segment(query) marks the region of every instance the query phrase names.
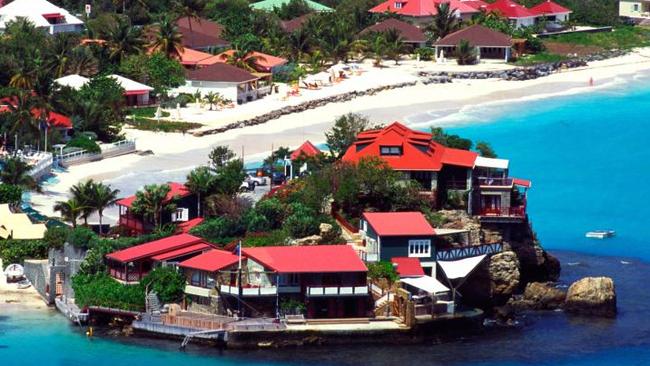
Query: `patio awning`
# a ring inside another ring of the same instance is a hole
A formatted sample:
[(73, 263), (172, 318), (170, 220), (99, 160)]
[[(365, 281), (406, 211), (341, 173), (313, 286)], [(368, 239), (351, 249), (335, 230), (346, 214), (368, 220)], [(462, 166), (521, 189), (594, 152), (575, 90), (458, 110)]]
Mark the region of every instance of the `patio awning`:
[(517, 178), (513, 178), (513, 184), (519, 186), (525, 187), (526, 188), (530, 188), (532, 184), (533, 183), (529, 180)]
[(483, 260), (487, 255), (481, 255), (479, 256), (471, 257), (453, 261), (438, 261), (438, 263), (449, 280), (464, 278), (468, 276)]
[(467, 229), (460, 229), (440, 228), (435, 228), (436, 235), (439, 236), (451, 235), (465, 233), (469, 232), (469, 230)]
[(477, 156), (475, 162), (475, 166), (478, 167), (490, 168), (499, 169), (508, 169), (509, 165), (509, 160), (505, 159), (488, 158), (480, 156)]
[(422, 290), (430, 294), (434, 294), (447, 292), (451, 290), (445, 286), (434, 278), (429, 276), (421, 276), (423, 277), (409, 278), (404, 278), (400, 280), (402, 282)]

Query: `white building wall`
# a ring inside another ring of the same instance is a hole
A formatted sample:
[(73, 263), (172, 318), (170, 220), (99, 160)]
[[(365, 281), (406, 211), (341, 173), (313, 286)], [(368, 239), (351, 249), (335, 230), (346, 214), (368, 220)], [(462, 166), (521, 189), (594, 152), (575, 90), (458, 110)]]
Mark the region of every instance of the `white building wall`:
[(237, 83), (227, 83), (204, 81), (196, 81), (186, 80), (185, 85), (175, 89), (175, 93), (181, 93), (194, 94), (198, 89), (204, 97), (208, 92), (218, 93), (225, 98), (235, 102), (237, 101)]

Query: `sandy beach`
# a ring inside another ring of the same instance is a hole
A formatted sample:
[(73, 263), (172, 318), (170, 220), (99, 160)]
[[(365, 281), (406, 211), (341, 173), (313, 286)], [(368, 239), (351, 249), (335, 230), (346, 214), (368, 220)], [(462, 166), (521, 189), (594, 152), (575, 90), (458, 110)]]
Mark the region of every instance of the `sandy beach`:
[[(183, 181), (190, 170), (206, 162), (211, 146), (228, 144), (237, 154), (243, 151), (245, 162), (257, 161), (268, 155), (272, 147), (285, 146), (295, 148), (307, 139), (317, 144), (324, 142), (324, 132), (329, 129), (336, 117), (349, 112), (365, 114), (376, 124), (398, 120), (415, 127), (460, 123), (456, 120), (447, 120), (443, 117), (456, 114), (467, 108), (479, 108), (485, 105), (591, 92), (626, 82), (638, 75), (650, 72), (650, 48), (643, 48), (624, 56), (590, 63), (587, 67), (568, 70), (542, 78), (527, 81), (481, 80), (458, 80), (450, 84), (418, 84), (412, 87), (389, 90), (384, 92), (281, 117), (261, 125), (232, 130), (220, 134), (197, 137), (190, 134), (152, 132), (126, 129), (126, 136), (136, 139), (138, 151), (152, 150), (153, 156), (128, 155), (73, 167), (64, 172), (58, 172), (43, 188), (43, 193), (32, 195), (31, 200), (34, 208), (47, 215), (56, 216), (52, 211), (53, 202), (66, 199), (69, 187), (84, 179), (93, 178), (110, 184), (121, 191), (121, 195), (130, 195), (143, 185), (175, 180)], [(416, 68), (412, 62), (396, 67), (387, 62), (388, 67), (380, 70), (371, 70), (355, 79), (347, 80), (341, 90), (365, 89), (390, 82), (415, 81), (417, 72), (427, 68)], [(240, 115), (234, 113), (239, 107), (229, 111), (205, 112), (195, 115), (193, 119), (211, 127), (250, 117), (251, 113), (263, 113), (277, 108), (279, 101), (263, 99), (243, 106)], [(114, 209), (107, 212), (107, 220), (115, 220), (118, 212)], [(507, 66), (487, 64), (487, 69)], [(594, 86), (589, 86), (590, 77), (594, 79)], [(310, 98), (307, 90), (301, 98)], [(315, 91), (329, 94), (333, 91)]]
[[(30, 287), (26, 289), (18, 289), (15, 283), (7, 283), (4, 274), (0, 273), (0, 314), (11, 311), (29, 309), (33, 310), (38, 309), (48, 309), (47, 305), (33, 287)], [(5, 269), (2, 261), (0, 258), (0, 268)]]

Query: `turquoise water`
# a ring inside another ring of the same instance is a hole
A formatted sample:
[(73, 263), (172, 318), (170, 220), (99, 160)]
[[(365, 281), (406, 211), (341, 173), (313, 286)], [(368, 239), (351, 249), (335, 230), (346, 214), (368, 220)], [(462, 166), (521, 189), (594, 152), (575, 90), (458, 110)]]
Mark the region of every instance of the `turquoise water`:
[[(358, 365), (362, 364), (391, 365), (409, 361), (414, 364), (437, 365), (648, 365), (650, 361), (650, 296), (645, 284), (650, 276), (650, 240), (646, 234), (650, 213), (650, 124), (650, 88), (646, 81), (638, 80), (628, 86), (583, 95), (501, 106), (493, 106), (471, 109), (452, 117), (461, 122), (481, 122), (473, 125), (458, 125), (447, 130), (470, 138), (489, 141), (499, 155), (511, 159), (511, 175), (533, 180), (533, 187), (529, 196), (529, 212), (542, 244), (557, 254), (563, 265), (562, 281), (567, 284), (586, 275), (607, 275), (613, 277), (617, 285), (620, 315), (614, 320), (571, 318), (560, 312), (528, 314), (514, 329), (488, 329), (482, 334), (440, 344), (405, 346), (314, 348), (246, 352), (220, 351), (192, 346), (184, 353), (177, 351), (178, 343), (135, 338), (123, 339), (101, 336), (88, 339), (83, 332), (55, 313), (7, 313), (0, 303), (0, 362), (22, 365), (188, 365)], [(583, 237), (586, 231), (605, 228), (617, 230), (617, 236), (609, 240), (589, 240)]]

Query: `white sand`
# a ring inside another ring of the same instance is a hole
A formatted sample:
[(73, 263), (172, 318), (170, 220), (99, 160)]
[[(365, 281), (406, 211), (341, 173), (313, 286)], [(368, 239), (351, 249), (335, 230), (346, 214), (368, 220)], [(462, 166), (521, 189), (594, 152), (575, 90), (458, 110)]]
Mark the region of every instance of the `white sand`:
[[(152, 156), (129, 155), (73, 167), (66, 172), (57, 174), (56, 183), (45, 185), (43, 194), (33, 194), (32, 201), (35, 208), (47, 215), (53, 215), (52, 206), (55, 201), (65, 199), (70, 186), (83, 179), (92, 178), (106, 182), (121, 190), (124, 195), (133, 194), (141, 185), (183, 179), (192, 168), (205, 162), (212, 145), (227, 144), (238, 154), (243, 149), (246, 161), (260, 160), (275, 146), (298, 147), (306, 138), (317, 144), (324, 141), (324, 134), (337, 116), (350, 112), (367, 114), (375, 124), (400, 120), (410, 125), (432, 125), (434, 117), (426, 118), (431, 111), (457, 112), (467, 107), (474, 107), (490, 103), (500, 103), (568, 94), (593, 92), (650, 71), (650, 47), (625, 56), (591, 63), (588, 67), (573, 69), (542, 78), (526, 81), (480, 80), (463, 80), (448, 84), (421, 85), (386, 91), (373, 96), (360, 97), (347, 102), (331, 104), (315, 109), (281, 117), (263, 124), (203, 137), (195, 137), (189, 134), (148, 132), (127, 129), (127, 135), (137, 139), (137, 149), (154, 151)], [(346, 81), (329, 90), (305, 91), (291, 103), (321, 97), (326, 93), (339, 92), (413, 80), (416, 70), (413, 62), (406, 62), (402, 66), (370, 71)], [(216, 112), (207, 112), (196, 119), (212, 127), (275, 109), (282, 104), (273, 96), (234, 109)], [(481, 69), (495, 69), (507, 67), (503, 65), (483, 64)], [(107, 212), (108, 219), (116, 219), (116, 211)], [(430, 63), (428, 68), (439, 69), (444, 67)], [(594, 88), (588, 85), (590, 77), (594, 79)], [(445, 68), (458, 68), (448, 64)]]
[(26, 289), (19, 289), (16, 287), (16, 283), (7, 283), (6, 278), (3, 273), (4, 267), (1, 259), (0, 261), (0, 288), (0, 315), (4, 312), (15, 311), (27, 309), (46, 309), (48, 308), (44, 301), (32, 286)]

